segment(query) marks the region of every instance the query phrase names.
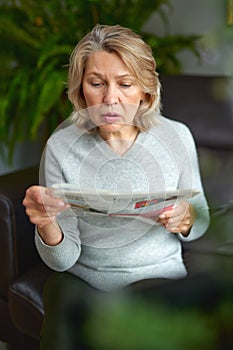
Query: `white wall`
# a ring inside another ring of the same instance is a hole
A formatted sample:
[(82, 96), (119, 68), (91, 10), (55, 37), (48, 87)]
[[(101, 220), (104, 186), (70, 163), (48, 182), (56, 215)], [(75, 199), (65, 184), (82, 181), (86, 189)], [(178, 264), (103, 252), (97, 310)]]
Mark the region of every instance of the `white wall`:
[(189, 51), (182, 51), (178, 56), (183, 65), (183, 71), (188, 74), (203, 75), (222, 75), (233, 76), (233, 26), (226, 26), (226, 0), (169, 0), (173, 8), (168, 12), (169, 24), (169, 28), (165, 28), (161, 20), (157, 14), (153, 15), (145, 27), (150, 32), (162, 35), (168, 31), (172, 34), (194, 34), (203, 35), (200, 43), (202, 59), (202, 65)]

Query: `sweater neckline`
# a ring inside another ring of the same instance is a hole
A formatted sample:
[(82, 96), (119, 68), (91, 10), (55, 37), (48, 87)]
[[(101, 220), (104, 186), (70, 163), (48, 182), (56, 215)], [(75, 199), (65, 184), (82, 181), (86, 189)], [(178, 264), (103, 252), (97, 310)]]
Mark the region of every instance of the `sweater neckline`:
[(114, 157), (121, 158), (126, 158), (133, 152), (136, 147), (137, 144), (142, 143), (145, 137), (146, 133), (147, 132), (144, 132), (140, 131), (134, 141), (125, 152), (121, 155), (114, 151), (114, 149), (100, 136), (98, 132), (95, 135), (96, 142), (101, 146), (102, 150), (106, 152), (110, 155), (114, 155)]

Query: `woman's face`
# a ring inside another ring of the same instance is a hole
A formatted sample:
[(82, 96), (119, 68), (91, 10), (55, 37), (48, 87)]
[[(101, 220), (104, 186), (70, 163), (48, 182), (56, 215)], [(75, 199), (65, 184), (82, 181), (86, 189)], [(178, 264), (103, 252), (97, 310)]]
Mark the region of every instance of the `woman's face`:
[(120, 57), (115, 53), (109, 53), (105, 51), (97, 51), (89, 57), (86, 65), (82, 83), (83, 92), (91, 120), (98, 126), (100, 130), (112, 132), (117, 131), (124, 124), (133, 125), (133, 120), (141, 101), (144, 97), (144, 93), (137, 83), (135, 77), (129, 71)]

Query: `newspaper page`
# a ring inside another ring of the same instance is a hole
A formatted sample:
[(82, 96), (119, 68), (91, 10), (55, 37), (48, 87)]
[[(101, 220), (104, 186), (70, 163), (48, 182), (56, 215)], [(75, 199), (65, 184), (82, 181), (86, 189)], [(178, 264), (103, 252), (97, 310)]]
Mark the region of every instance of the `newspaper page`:
[(180, 199), (189, 200), (200, 192), (192, 189), (182, 190), (177, 190), (153, 193), (143, 193), (139, 192), (129, 193), (118, 193), (109, 191), (99, 190), (92, 191), (88, 190), (80, 190), (76, 185), (68, 184), (56, 184), (52, 186), (52, 190), (55, 196), (62, 198), (68, 203), (69, 203), (74, 212), (77, 216), (97, 215), (117, 217), (132, 218), (134, 217), (145, 221), (152, 220), (154, 221), (163, 211), (171, 209)]

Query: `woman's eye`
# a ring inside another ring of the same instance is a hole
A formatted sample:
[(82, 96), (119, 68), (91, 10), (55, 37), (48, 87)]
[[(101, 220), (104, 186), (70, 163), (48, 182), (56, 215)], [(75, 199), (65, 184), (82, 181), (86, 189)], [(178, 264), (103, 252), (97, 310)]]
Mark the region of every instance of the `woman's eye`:
[(130, 88), (131, 86), (131, 84), (122, 83), (121, 86), (124, 88)]
[(98, 87), (101, 86), (101, 83), (97, 82), (93, 82), (90, 84), (94, 87)]

